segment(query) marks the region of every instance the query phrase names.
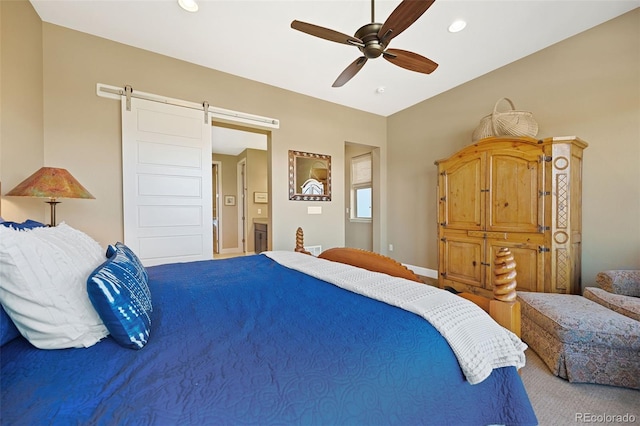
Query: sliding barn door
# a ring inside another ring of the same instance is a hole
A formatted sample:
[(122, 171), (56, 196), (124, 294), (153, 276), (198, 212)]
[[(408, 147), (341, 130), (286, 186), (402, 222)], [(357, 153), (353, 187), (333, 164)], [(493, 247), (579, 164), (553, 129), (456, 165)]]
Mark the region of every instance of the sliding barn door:
[(134, 98), (130, 99), (130, 111), (126, 108), (127, 102), (123, 96), (122, 103), (122, 128), (124, 236), (125, 242), (140, 258), (148, 266), (164, 263), (211, 259), (213, 254), (212, 213), (211, 141), (211, 125), (205, 122), (204, 111), (174, 105)]

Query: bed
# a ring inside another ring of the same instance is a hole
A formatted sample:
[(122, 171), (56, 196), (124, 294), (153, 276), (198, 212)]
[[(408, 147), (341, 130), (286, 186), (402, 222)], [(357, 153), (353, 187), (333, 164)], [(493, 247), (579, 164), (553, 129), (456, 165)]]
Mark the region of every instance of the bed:
[[(101, 259), (82, 284), (90, 291), (104, 265), (119, 256), (127, 262), (121, 271), (145, 282), (149, 293), (136, 293), (142, 300), (149, 296), (151, 305), (140, 302), (140, 318), (149, 321), (146, 334), (138, 330), (127, 348), (115, 330), (80, 347), (41, 350), (23, 336), (5, 339), (0, 350), (1, 374), (0, 424), (148, 425), (289, 424), (347, 425), (368, 424), (532, 425), (538, 423), (516, 368), (523, 366), (525, 345), (473, 304), (453, 294), (415, 281), (293, 251), (271, 252), (230, 259), (168, 264), (145, 268), (135, 264), (135, 257), (122, 243), (101, 251)], [(0, 300), (2, 304), (2, 334), (13, 327), (12, 318), (19, 318), (11, 304), (9, 277), (20, 252), (24, 259), (35, 253), (56, 257), (54, 264), (79, 263), (74, 257), (98, 250), (86, 235), (63, 224), (55, 228), (37, 228), (19, 231), (0, 226)], [(15, 248), (34, 244), (10, 239), (65, 231), (65, 237), (55, 237), (47, 249)], [(386, 263), (377, 255), (364, 255), (366, 264)], [(488, 329), (504, 330), (487, 338)], [(78, 252), (65, 261), (65, 253)], [(99, 313), (105, 324), (112, 320)], [(96, 310), (103, 309), (90, 297)], [(454, 322), (452, 330), (443, 326)], [(32, 275), (38, 268), (30, 265)]]

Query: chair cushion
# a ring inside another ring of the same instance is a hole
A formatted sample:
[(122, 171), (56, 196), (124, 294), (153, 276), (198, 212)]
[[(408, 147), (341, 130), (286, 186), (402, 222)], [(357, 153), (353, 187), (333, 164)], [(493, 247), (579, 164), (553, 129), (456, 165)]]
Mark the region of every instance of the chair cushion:
[(562, 343), (598, 345), (614, 348), (622, 348), (640, 350), (640, 323), (605, 307), (584, 297), (576, 295), (524, 292), (519, 292), (518, 297), (522, 305), (523, 321), (532, 321), (552, 335), (556, 336)]
[(611, 270), (599, 272), (596, 276), (596, 283), (603, 289), (611, 293), (636, 297), (640, 297), (640, 270)]
[(640, 322), (640, 298), (633, 297), (611, 293), (600, 288), (592, 287), (586, 287), (583, 293), (583, 296), (605, 307)]

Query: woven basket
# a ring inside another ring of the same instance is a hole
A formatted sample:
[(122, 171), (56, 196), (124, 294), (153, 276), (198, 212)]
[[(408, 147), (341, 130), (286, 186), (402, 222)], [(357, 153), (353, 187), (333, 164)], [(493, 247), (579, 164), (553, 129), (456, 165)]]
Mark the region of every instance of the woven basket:
[[(495, 103), (493, 113), (486, 116), (481, 119), (479, 124), (474, 131), (471, 138), (474, 142), (480, 139), (493, 136), (522, 136), (535, 137), (538, 132), (538, 125), (533, 117), (531, 112), (525, 111), (517, 111), (512, 101), (507, 98), (501, 98)], [(511, 110), (502, 112), (498, 111), (498, 106), (503, 101), (509, 102)]]

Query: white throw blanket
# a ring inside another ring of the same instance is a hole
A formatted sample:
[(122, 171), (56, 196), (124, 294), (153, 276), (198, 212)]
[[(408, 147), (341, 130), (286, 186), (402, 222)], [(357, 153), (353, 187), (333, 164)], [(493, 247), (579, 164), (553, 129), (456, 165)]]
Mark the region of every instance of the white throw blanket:
[(493, 369), (508, 366), (523, 367), (525, 363), (524, 350), (528, 347), (516, 335), (499, 325), (483, 310), (471, 302), (444, 290), (412, 281), (366, 270), (296, 252), (282, 251), (271, 251), (262, 253), (284, 266), (304, 273), (358, 294), (401, 308), (421, 316), (434, 326), (446, 339), (456, 356), (463, 372), (469, 383), (474, 384), (481, 382), (490, 375)]

